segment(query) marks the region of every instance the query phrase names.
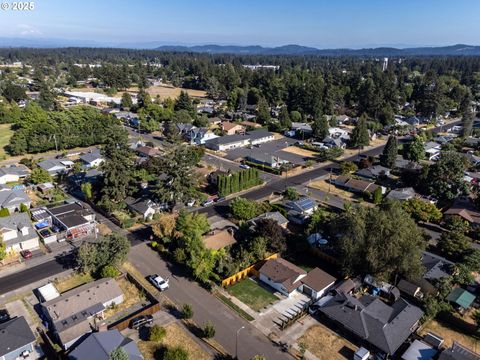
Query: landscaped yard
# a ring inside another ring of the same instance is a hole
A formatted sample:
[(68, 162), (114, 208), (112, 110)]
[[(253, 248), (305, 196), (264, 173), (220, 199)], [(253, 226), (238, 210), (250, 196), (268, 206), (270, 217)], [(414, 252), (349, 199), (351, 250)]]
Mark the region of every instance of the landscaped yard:
[(304, 334), (297, 342), (297, 344), (303, 343), (309, 351), (321, 360), (338, 360), (352, 359), (357, 347), (345, 339), (339, 336), (329, 329), (322, 325), (314, 325), (307, 330)]
[(13, 134), (13, 132), (11, 129), (11, 124), (0, 124), (0, 159), (7, 155), (6, 154), (5, 150), (5, 146), (9, 144), (10, 139)]
[(60, 293), (62, 293), (69, 290), (89, 282), (91, 282), (94, 280), (92, 276), (90, 274), (74, 273), (73, 274), (61, 279), (55, 281), (54, 284)]
[(273, 293), (261, 286), (255, 281), (248, 278), (233, 285), (228, 288), (228, 292), (247, 305), (252, 309), (256, 311), (259, 311), (264, 308), (278, 300), (278, 299)]
[(207, 360), (211, 358), (191, 337), (186, 331), (176, 324), (171, 324), (166, 327), (166, 337), (159, 343), (147, 341), (139, 341), (138, 346), (145, 360), (153, 360), (161, 358), (154, 354), (163, 347), (170, 347), (181, 346), (189, 352), (189, 359), (200, 360)]

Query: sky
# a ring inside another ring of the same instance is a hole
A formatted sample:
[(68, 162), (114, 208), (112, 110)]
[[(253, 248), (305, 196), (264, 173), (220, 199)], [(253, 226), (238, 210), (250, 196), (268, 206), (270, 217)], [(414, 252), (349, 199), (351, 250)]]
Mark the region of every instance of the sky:
[[(85, 40), (111, 44), (150, 43), (193, 45), (197, 44), (250, 45), (276, 46), (288, 44), (297, 44), (322, 48), (393, 46), (397, 47), (450, 45), (460, 43), (480, 46), (480, 0), (474, 0), (228, 0), (75, 0), (33, 0), (35, 10), (27, 11), (0, 10), (0, 38), (65, 39), (73, 41)], [(0, 0), (3, 3), (13, 4), (11, 0)]]

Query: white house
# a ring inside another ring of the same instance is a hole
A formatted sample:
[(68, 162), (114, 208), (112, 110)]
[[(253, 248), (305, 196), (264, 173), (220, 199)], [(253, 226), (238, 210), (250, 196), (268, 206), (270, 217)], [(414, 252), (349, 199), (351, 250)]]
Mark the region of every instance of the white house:
[(101, 165), (104, 161), (104, 159), (100, 151), (98, 149), (91, 152), (89, 152), (80, 156), (80, 158), (86, 167), (90, 168), (93, 167), (97, 167)]
[(294, 201), (290, 201), (285, 204), (285, 206), (289, 209), (301, 214), (306, 215), (311, 215), (318, 207), (316, 203), (313, 199), (306, 197), (304, 197)]
[(28, 195), (22, 189), (14, 190), (7, 188), (2, 187), (0, 190), (0, 208), (4, 208), (8, 209), (10, 213), (20, 210), (21, 203), (25, 205), (29, 208), (32, 202)]
[(25, 165), (19, 164), (21, 165), (14, 165), (0, 168), (0, 184), (4, 184), (12, 182), (16, 182), (27, 177), (30, 173), (30, 171)]
[(314, 301), (326, 294), (330, 288), (332, 288), (337, 278), (330, 275), (319, 268), (315, 268), (308, 273), (302, 269), (282, 258), (266, 260), (264, 265), (259, 270), (259, 279), (284, 295), (289, 296), (296, 291), (302, 292), (310, 297)]
[(23, 250), (33, 250), (39, 248), (39, 239), (37, 234), (31, 223), (27, 213), (16, 213), (6, 217), (0, 217), (0, 233), (6, 246), (7, 252), (19, 252)]
[(428, 158), (428, 160), (432, 160), (437, 159), (439, 155), (441, 150), (441, 146), (439, 143), (433, 142), (430, 141), (430, 142), (425, 143), (424, 146), (425, 152)]
[(65, 159), (53, 159), (49, 160), (45, 160), (38, 163), (38, 166), (46, 170), (52, 175), (56, 175), (67, 172), (71, 169), (74, 164), (71, 160)]

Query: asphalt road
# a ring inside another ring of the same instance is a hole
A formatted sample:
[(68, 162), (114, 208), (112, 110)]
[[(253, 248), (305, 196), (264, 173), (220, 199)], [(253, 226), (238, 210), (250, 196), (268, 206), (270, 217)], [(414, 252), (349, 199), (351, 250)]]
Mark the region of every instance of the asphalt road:
[(211, 321), (216, 329), (215, 339), (231, 354), (235, 355), (235, 342), (237, 330), (243, 326), (246, 327), (239, 332), (238, 341), (238, 359), (250, 359), (256, 355), (264, 355), (268, 359), (290, 359), (289, 355), (283, 353), (276, 347), (261, 333), (255, 327), (232, 311), (218, 299), (202, 288), (195, 282), (191, 281), (185, 275), (183, 269), (174, 264), (166, 262), (156, 253), (143, 244), (135, 248), (129, 255), (129, 260), (145, 276), (157, 273), (165, 277), (169, 277), (170, 288), (164, 293), (170, 300), (179, 305), (190, 304), (194, 311), (194, 321), (201, 326), (207, 321)]

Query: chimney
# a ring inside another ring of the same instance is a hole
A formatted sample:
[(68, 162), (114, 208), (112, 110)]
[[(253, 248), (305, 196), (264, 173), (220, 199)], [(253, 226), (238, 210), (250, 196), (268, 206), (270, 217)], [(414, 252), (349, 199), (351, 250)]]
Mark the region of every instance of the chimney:
[(108, 327), (106, 323), (105, 322), (101, 322), (98, 326), (98, 332), (104, 332), (108, 330)]

